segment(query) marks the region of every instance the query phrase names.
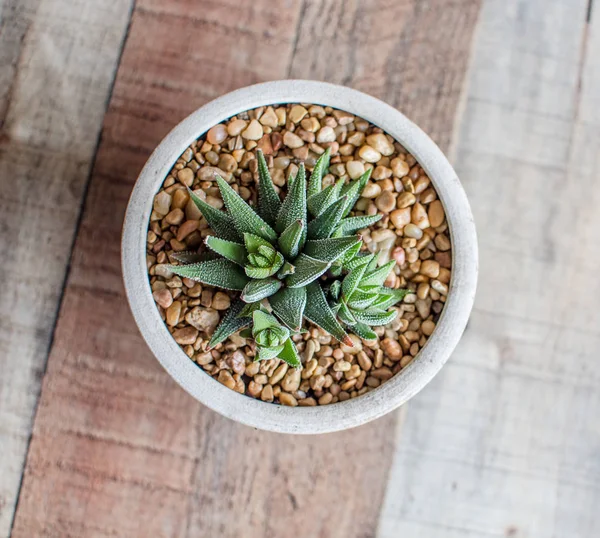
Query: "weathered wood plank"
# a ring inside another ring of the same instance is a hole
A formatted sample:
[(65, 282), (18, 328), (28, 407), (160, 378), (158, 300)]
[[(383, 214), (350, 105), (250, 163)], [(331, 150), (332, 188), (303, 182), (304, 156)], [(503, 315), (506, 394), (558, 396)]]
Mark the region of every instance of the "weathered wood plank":
[[(365, 82), (372, 57), (384, 63), (403, 49), (395, 40), (410, 42), (412, 37), (399, 34), (387, 36), (389, 49), (381, 49), (377, 35), (392, 15), (399, 29), (408, 23), (418, 26), (418, 34), (434, 36), (424, 51), (431, 58), (446, 58), (436, 81), (454, 111), (469, 47), (469, 39), (478, 4), (474, 2), (431, 2), (425, 10), (420, 3), (409, 2), (400, 11), (390, 2), (324, 2), (322, 23), (333, 29), (343, 22), (372, 35), (367, 41), (329, 39), (313, 45), (319, 4), (308, 2), (281, 3), (275, 11), (267, 0), (240, 3), (142, 0), (137, 4), (103, 132), (103, 136), (73, 256), (71, 270), (44, 384), (13, 534), (14, 538), (60, 536), (179, 536), (260, 537), (280, 534), (357, 537), (373, 536), (393, 450), (394, 415), (353, 431), (321, 437), (298, 438), (258, 432), (222, 418), (191, 400), (164, 373), (143, 344), (124, 301), (119, 264), (120, 229), (129, 191), (141, 166), (157, 142), (180, 119), (212, 97), (242, 85), (289, 76), (314, 77), (326, 67), (326, 79), (369, 89), (357, 76), (347, 76), (333, 58), (313, 52), (340, 49), (336, 54), (350, 57)], [(413, 76), (398, 92), (395, 102), (431, 85), (430, 72), (420, 73), (413, 59), (404, 66)], [(385, 97), (394, 84), (385, 82), (390, 74), (384, 70), (374, 73), (374, 92)], [(447, 20), (429, 12), (452, 10), (449, 21), (471, 21), (446, 34), (437, 27)], [(449, 112), (437, 123), (430, 121), (440, 134), (451, 132), (453, 115)], [(429, 111), (437, 109), (438, 95), (427, 92), (421, 105)]]
[(600, 351), (600, 317), (597, 306), (600, 287), (592, 269), (600, 262), (599, 226), (600, 170), (600, 12), (594, 11), (591, 24), (586, 30), (586, 1), (486, 0), (483, 7), (464, 119), (458, 144), (457, 169), (469, 194), (478, 227), (481, 258), (480, 283), (474, 313), (462, 343), (444, 370), (409, 406), (406, 423), (400, 436), (378, 535), (382, 538), (402, 536), (461, 537), (589, 538), (598, 534), (600, 495), (600, 377), (597, 358)]
[(0, 245), (6, 270), (4, 291), (0, 296), (0, 466), (0, 537), (9, 536), (36, 406), (83, 195), (97, 143), (109, 93), (129, 15), (130, 0), (94, 1), (33, 0), (19, 1), (9, 0), (2, 5), (0, 35), (0, 175), (2, 195), (0, 203)]

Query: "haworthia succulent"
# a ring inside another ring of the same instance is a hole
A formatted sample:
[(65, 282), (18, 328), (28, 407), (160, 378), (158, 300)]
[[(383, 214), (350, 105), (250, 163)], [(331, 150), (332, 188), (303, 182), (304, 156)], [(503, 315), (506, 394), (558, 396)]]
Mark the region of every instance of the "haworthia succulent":
[(396, 317), (398, 313), (397, 310), (392, 310), (388, 312), (384, 312), (368, 310), (364, 311), (358, 310), (353, 310), (352, 312), (357, 321), (370, 326), (375, 326), (386, 325), (392, 322)]
[(385, 264), (372, 272), (366, 274), (364, 280), (360, 283), (364, 286), (369, 285), (382, 285), (385, 281), (390, 272), (393, 268), (395, 264), (395, 260), (391, 260)]
[(372, 169), (368, 169), (365, 173), (361, 175), (358, 179), (342, 188), (341, 193), (342, 196), (347, 196), (348, 200), (344, 210), (343, 217), (347, 216), (354, 206), (368, 182), (372, 172)]
[(341, 177), (334, 185), (330, 185), (319, 193), (308, 198), (307, 203), (308, 211), (315, 217), (319, 215), (340, 197), (341, 190), (345, 180)]
[(359, 322), (360, 323), (355, 323), (352, 327), (352, 331), (358, 336), (362, 339), (368, 341), (376, 341), (378, 337), (376, 333), (367, 325)]

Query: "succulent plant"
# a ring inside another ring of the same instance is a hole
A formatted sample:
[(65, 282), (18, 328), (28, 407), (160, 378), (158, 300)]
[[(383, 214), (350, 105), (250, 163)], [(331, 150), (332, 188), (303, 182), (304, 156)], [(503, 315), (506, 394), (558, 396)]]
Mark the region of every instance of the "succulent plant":
[[(304, 165), (300, 164), (297, 174), (289, 178), (287, 194), (282, 202), (273, 183), (263, 153), (257, 150), (259, 183), (256, 209), (246, 203), (224, 179), (217, 176), (216, 181), (227, 211), (217, 210), (190, 191), (190, 196), (215, 234), (207, 237), (205, 243), (210, 251), (201, 255), (181, 252), (173, 257), (185, 265), (169, 266), (175, 274), (213, 286), (242, 292), (224, 316), (208, 344), (212, 348), (243, 327), (253, 324), (252, 335), (257, 345), (257, 360), (279, 356), (295, 368), (301, 366), (290, 335), (301, 330), (303, 319), (312, 322), (343, 343), (353, 344), (337, 317), (360, 336), (374, 334), (367, 325), (369, 317), (355, 315), (359, 294), (364, 293), (373, 298), (368, 308), (375, 325), (386, 316), (374, 316), (401, 294), (381, 287), (390, 266), (374, 269), (374, 258), (359, 256), (362, 240), (354, 233), (377, 222), (382, 216), (348, 216), (370, 178), (370, 170), (346, 185), (343, 178), (323, 189), (323, 177), (328, 169), (330, 152), (326, 150), (317, 161), (307, 183)], [(351, 270), (343, 280), (329, 286), (330, 296), (336, 300), (333, 309), (328, 303), (320, 279), (328, 271), (331, 276), (341, 275), (344, 270)], [(365, 276), (366, 266), (373, 267), (365, 277), (367, 281), (353, 287), (352, 293), (347, 293), (351, 280)], [(378, 292), (374, 292), (372, 281), (377, 281)], [(385, 267), (387, 271), (382, 280), (379, 275)]]
[(378, 337), (371, 327), (385, 325), (392, 322), (397, 315), (397, 310), (387, 310), (392, 306), (404, 298), (410, 291), (405, 289), (393, 289), (382, 286), (395, 264), (394, 259), (378, 268), (377, 259), (374, 254), (362, 255), (357, 255), (344, 267), (350, 271), (342, 279), (333, 281), (329, 288), (330, 304), (333, 310), (348, 330), (354, 333), (364, 340), (374, 340)]

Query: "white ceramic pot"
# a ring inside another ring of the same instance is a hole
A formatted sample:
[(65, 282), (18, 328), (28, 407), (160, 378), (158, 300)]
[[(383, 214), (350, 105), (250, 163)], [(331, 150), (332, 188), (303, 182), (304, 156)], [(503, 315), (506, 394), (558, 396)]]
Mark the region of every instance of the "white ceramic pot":
[[(144, 167), (134, 187), (127, 210), (122, 237), (122, 265), (126, 292), (134, 317), (147, 344), (167, 372), (190, 394), (205, 405), (227, 417), (253, 427), (279, 432), (303, 434), (325, 433), (355, 427), (377, 418), (397, 408), (421, 390), (443, 366), (456, 346), (464, 330), (473, 305), (478, 271), (478, 259), (475, 227), (467, 198), (454, 170), (442, 152), (426, 134), (398, 111), (380, 100), (350, 88), (314, 81), (286, 80), (258, 84), (231, 92), (207, 104), (189, 116), (171, 131), (155, 150)], [(146, 234), (154, 196), (177, 159), (192, 142), (214, 125), (238, 113), (264, 105), (295, 102), (314, 103), (344, 110), (363, 118), (383, 129), (409, 150), (428, 174), (444, 206), (451, 234), (453, 262), (450, 290), (445, 307), (433, 333), (414, 361), (398, 374), (375, 390), (348, 401), (322, 406), (293, 408), (263, 402), (232, 391), (212, 378), (188, 358), (171, 336), (160, 316), (152, 296), (146, 266)]]

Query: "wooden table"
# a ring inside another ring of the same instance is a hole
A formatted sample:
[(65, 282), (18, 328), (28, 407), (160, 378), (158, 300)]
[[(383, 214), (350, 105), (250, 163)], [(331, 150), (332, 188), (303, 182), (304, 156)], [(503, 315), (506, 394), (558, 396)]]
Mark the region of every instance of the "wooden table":
[[(217, 1), (170, 0), (0, 0), (0, 120), (1, 242), (5, 268), (0, 308), (0, 537), (273, 537), (278, 536), (472, 538), (490, 537), (593, 538), (600, 532), (600, 332), (598, 263), (600, 258), (600, 10), (589, 0), (360, 0)], [(389, 101), (422, 126), (452, 156), (471, 201), (478, 226), (481, 252), (481, 283), (472, 321), (454, 357), (434, 381), (399, 412), (346, 433), (300, 438), (261, 433), (224, 419), (191, 400), (160, 368), (140, 339), (124, 300), (119, 263), (119, 236), (126, 202), (137, 173), (157, 142), (181, 119), (208, 100), (245, 84), (288, 77), (320, 79), (352, 86)]]

